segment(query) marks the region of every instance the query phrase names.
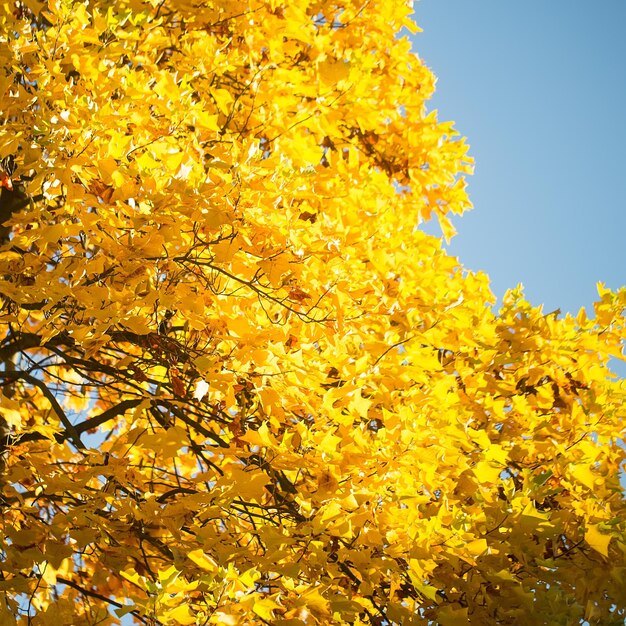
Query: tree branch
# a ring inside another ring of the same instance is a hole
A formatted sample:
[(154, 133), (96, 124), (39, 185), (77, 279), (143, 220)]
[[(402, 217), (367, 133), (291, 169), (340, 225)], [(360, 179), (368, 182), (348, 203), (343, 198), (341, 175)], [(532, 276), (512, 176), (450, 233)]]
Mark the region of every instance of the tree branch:
[(0, 372), (0, 376), (6, 379), (20, 379), (26, 381), (27, 383), (36, 387), (40, 390), (49, 402), (57, 416), (63, 425), (67, 433), (67, 437), (74, 445), (78, 449), (86, 449), (80, 438), (80, 435), (75, 426), (72, 424), (54, 395), (44, 382), (24, 372), (18, 371), (8, 371), (6, 372)]
[[(82, 594), (93, 598), (98, 599), (118, 608), (126, 608), (126, 606), (93, 590), (86, 589), (74, 582), (61, 576), (56, 577), (57, 582), (72, 588)], [(143, 623), (147, 624), (148, 622), (137, 610), (128, 611)]]
[(144, 399), (128, 399), (130, 400), (125, 400), (114, 406), (104, 411), (100, 414), (84, 421), (75, 426), (76, 431), (80, 434), (97, 427), (124, 413), (128, 409), (138, 406)]

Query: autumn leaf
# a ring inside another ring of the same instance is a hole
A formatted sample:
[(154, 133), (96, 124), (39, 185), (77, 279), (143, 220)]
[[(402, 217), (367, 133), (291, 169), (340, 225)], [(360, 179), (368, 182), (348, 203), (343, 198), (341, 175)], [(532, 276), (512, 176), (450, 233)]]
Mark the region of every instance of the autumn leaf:
[(209, 384), (203, 380), (199, 380), (196, 385), (194, 392), (194, 398), (201, 401), (205, 397), (209, 390)]
[(170, 368), (170, 377), (174, 394), (175, 395), (183, 398), (186, 394), (186, 389), (185, 384), (183, 380), (180, 376), (180, 374), (177, 368)]
[(598, 525), (591, 524), (586, 528), (585, 535), (585, 540), (589, 546), (590, 546), (596, 551), (606, 557), (608, 557), (608, 549), (612, 534), (600, 532)]

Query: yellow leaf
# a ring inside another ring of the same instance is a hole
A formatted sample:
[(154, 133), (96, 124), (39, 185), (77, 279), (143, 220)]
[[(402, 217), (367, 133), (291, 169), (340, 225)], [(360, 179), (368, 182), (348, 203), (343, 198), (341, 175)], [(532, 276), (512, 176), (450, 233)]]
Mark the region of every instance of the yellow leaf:
[(196, 623), (196, 618), (191, 612), (189, 608), (186, 604), (182, 604), (177, 607), (167, 612), (164, 616), (169, 620), (173, 620), (175, 624), (180, 624), (184, 626)]
[(274, 618), (273, 610), (281, 608), (282, 607), (270, 598), (261, 598), (263, 599), (255, 600), (252, 608), (254, 612), (263, 619), (269, 622)]
[(496, 483), (498, 481), (503, 468), (500, 466), (495, 465), (487, 461), (479, 461), (473, 469), (473, 472), (480, 484)]
[(240, 438), (243, 440), (255, 445), (266, 447), (275, 447), (277, 444), (270, 432), (266, 422), (265, 422), (256, 430), (249, 430)]
[(577, 464), (572, 467), (571, 472), (574, 477), (581, 483), (591, 490), (595, 489), (595, 484), (596, 476), (591, 470), (589, 464)]
[(127, 580), (139, 587), (145, 590), (145, 579), (141, 576), (133, 569), (125, 570), (120, 571), (120, 575)]
[(522, 516), (527, 518), (545, 521), (549, 520), (549, 513), (539, 511), (535, 507), (532, 501), (527, 503), (522, 513)]
[(342, 60), (332, 61), (334, 60), (327, 60), (319, 64), (319, 74), (323, 83), (328, 86), (333, 86), (337, 83), (348, 78), (350, 68), (349, 63)]
[(349, 408), (355, 412), (361, 417), (366, 418), (368, 414), (369, 409), (373, 403), (372, 400), (368, 399), (362, 397), (362, 389), (357, 389), (354, 393), (352, 398), (349, 404)]
[(487, 551), (488, 546), (487, 542), (484, 538), (480, 538), (472, 541), (466, 544), (465, 548), (473, 557), (477, 557), (483, 554)]
[(158, 574), (159, 581), (163, 582), (173, 580), (177, 576), (178, 576), (180, 572), (173, 565), (168, 568), (159, 571)]
[(130, 316), (122, 322), (128, 329), (137, 334), (142, 335), (146, 335), (150, 333), (152, 329), (150, 327), (146, 318), (141, 316)]
[(233, 101), (233, 97), (230, 92), (224, 89), (214, 89), (211, 93), (216, 102), (219, 109), (222, 113), (228, 113), (230, 109), (230, 106)]
[(217, 571), (217, 563), (210, 557), (206, 555), (202, 549), (198, 549), (187, 553), (187, 556), (197, 565), (203, 569), (210, 571)]
[(202, 400), (209, 390), (209, 385), (206, 381), (201, 379), (196, 384), (194, 392), (193, 397), (198, 400)]
[(247, 501), (260, 502), (265, 494), (265, 486), (269, 481), (267, 475), (263, 472), (259, 470), (255, 471), (244, 471), (236, 468), (232, 468), (227, 476), (225, 481), (232, 489), (234, 494)]
[(589, 546), (604, 556), (608, 558), (608, 548), (612, 535), (603, 533), (599, 529), (599, 525), (592, 525), (587, 525), (585, 532), (585, 540)]
[(468, 608), (457, 605), (458, 606), (444, 606), (438, 611), (437, 615), (438, 623), (442, 626), (466, 626), (470, 623), (468, 615)]
[(15, 428), (19, 428), (23, 418), (19, 408), (20, 407), (19, 403), (7, 397), (3, 394), (0, 394), (0, 414), (9, 426)]
[(314, 612), (315, 614), (320, 615), (326, 614), (329, 603), (321, 594), (319, 588), (313, 588), (305, 591), (301, 594), (298, 601), (301, 605)]

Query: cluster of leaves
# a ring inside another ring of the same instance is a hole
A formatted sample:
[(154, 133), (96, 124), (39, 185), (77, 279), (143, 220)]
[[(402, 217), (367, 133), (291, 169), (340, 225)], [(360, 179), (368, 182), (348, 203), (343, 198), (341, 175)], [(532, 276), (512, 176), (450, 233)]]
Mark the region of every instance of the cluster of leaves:
[(414, 27), (406, 0), (47, 0), (0, 2), (0, 157), (15, 164), (2, 189), (0, 267), (0, 409), (3, 437), (0, 621), (7, 624), (118, 624), (127, 618), (143, 624), (404, 624), (537, 624), (537, 614), (552, 624), (622, 624), (626, 608), (626, 508), (620, 483), (625, 389), (606, 369), (610, 357), (621, 357), (626, 292), (601, 291), (594, 318), (546, 315), (512, 290), (496, 315), (486, 276), (467, 272), (417, 226), (435, 214), (447, 237), (454, 233), (448, 217), (470, 208), (463, 177), (472, 169), (464, 141), (425, 108), (435, 81), (400, 32)]

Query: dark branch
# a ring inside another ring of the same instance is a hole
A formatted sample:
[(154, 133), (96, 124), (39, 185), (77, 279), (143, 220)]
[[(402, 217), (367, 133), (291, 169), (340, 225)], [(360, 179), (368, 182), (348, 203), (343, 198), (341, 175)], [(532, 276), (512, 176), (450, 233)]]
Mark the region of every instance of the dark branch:
[(114, 406), (106, 410), (100, 414), (84, 421), (75, 426), (76, 431), (80, 434), (92, 429), (96, 428), (122, 414), (129, 409), (138, 406), (144, 399), (128, 399), (130, 400), (125, 400)]
[(23, 380), (39, 389), (49, 402), (57, 416), (62, 423), (65, 429), (67, 434), (66, 438), (70, 440), (77, 449), (86, 449), (80, 438), (80, 435), (75, 426), (70, 421), (54, 395), (44, 382), (24, 372), (16, 371), (8, 371), (6, 372), (0, 372), (0, 376), (5, 378), (14, 380), (19, 379)]
[[(57, 582), (72, 588), (82, 594), (93, 598), (98, 599), (118, 608), (125, 608), (125, 605), (122, 604), (95, 591), (85, 588), (70, 580), (60, 576), (56, 577)], [(137, 610), (133, 610), (129, 612), (146, 625), (148, 622)]]

